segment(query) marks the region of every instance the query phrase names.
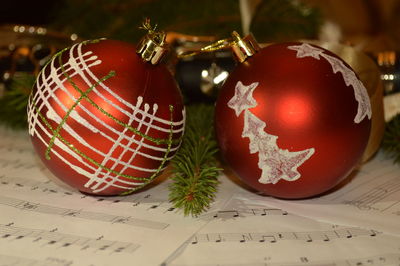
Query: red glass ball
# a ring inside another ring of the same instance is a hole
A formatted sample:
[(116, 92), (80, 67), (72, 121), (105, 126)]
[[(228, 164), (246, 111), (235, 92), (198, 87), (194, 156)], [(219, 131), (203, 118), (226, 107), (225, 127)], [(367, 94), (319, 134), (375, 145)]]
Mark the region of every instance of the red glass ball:
[(272, 196), (283, 198), (304, 198), (320, 194), (332, 188), (347, 176), (359, 162), (368, 141), (371, 124), (371, 108), (367, 91), (354, 72), (343, 60), (327, 50), (313, 45), (298, 43), (283, 43), (267, 46), (235, 68), (222, 87), (216, 104), (215, 123), (217, 137), (222, 154), (228, 164), (244, 182), (259, 191)]
[(38, 77), (29, 100), (28, 111), (29, 132), (36, 152), (50, 171), (57, 177), (71, 186), (83, 192), (100, 195), (115, 195), (132, 191), (143, 187), (160, 174), (179, 146), (184, 127), (185, 116), (182, 98), (175, 81), (164, 65), (152, 65), (143, 61), (136, 53), (134, 46), (124, 42), (109, 40), (100, 40), (80, 43), (60, 52), (47, 64)]

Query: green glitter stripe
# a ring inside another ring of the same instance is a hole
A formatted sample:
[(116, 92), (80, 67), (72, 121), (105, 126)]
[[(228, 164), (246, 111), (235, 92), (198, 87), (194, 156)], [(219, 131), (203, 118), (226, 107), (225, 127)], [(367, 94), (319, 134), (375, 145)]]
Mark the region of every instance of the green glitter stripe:
[[(145, 181), (149, 180), (149, 182), (155, 178), (159, 173), (167, 160), (168, 155), (170, 151), (172, 145), (172, 141), (169, 143), (166, 154), (164, 156), (163, 160), (160, 165), (156, 171), (151, 177), (147, 178), (141, 178), (121, 173), (115, 170), (109, 168), (96, 161), (85, 154), (76, 148), (76, 147), (61, 136), (57, 134), (57, 138), (73, 151), (77, 154), (95, 165), (100, 168), (107, 171), (119, 176), (129, 179), (141, 181)], [(40, 118), (45, 125), (46, 125), (48, 129), (54, 133), (57, 131), (53, 129), (48, 121), (44, 116), (45, 115), (41, 114), (36, 104), (33, 104), (34, 107)], [(169, 139), (172, 139), (172, 125), (169, 136)], [(171, 114), (174, 106), (170, 106)]]
[[(91, 99), (87, 97), (84, 98), (93, 106), (109, 118), (111, 119), (118, 124), (126, 128), (135, 134), (140, 136), (147, 140), (153, 142), (158, 145), (163, 144), (168, 144), (169, 140), (165, 139), (158, 138), (154, 138), (143, 133), (123, 122), (106, 111), (97, 104)], [(67, 74), (61, 61), (61, 56), (59, 57), (61, 69), (63, 73), (63, 74), (67, 79), (70, 84), (80, 93), (83, 94), (83, 92), (75, 83), (68, 74)], [(177, 139), (176, 140), (172, 140), (173, 144), (177, 144), (181, 140)]]
[(60, 135), (59, 134), (60, 131), (66, 122), (71, 113), (80, 102), (85, 98), (87, 98), (87, 94), (91, 92), (98, 84), (116, 75), (114, 71), (110, 71), (107, 75), (94, 84), (87, 90), (85, 92), (81, 93), (81, 95), (77, 100), (71, 107), (67, 112), (60, 123), (57, 127), (55, 131), (53, 131), (54, 134), (49, 142), (49, 144), (46, 150), (45, 156), (47, 160), (50, 160), (50, 152), (54, 144), (55, 138)]

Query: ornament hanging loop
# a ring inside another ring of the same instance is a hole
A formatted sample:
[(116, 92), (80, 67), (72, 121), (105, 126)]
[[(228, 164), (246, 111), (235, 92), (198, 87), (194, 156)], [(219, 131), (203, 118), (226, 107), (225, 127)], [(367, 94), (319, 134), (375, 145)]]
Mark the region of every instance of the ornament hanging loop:
[(230, 45), (231, 39), (229, 38), (230, 39), (222, 39), (215, 42), (211, 44), (201, 48), (200, 50), (190, 51), (182, 53), (178, 55), (178, 58), (186, 58), (194, 56), (205, 53), (217, 51), (230, 48), (232, 46)]
[(232, 51), (237, 61), (241, 63), (245, 61), (249, 57), (250, 57), (259, 51), (260, 47), (252, 34), (247, 35), (243, 38), (235, 31), (234, 31), (231, 38), (223, 39), (217, 41), (196, 51), (191, 51), (183, 53), (178, 55), (179, 58), (185, 58), (208, 52), (212, 52), (230, 48)]
[(147, 30), (147, 34), (142, 38), (137, 47), (136, 51), (144, 61), (146, 61), (154, 65), (158, 64), (164, 57), (168, 53), (168, 48), (167, 44), (165, 40), (166, 39), (166, 35), (164, 31), (156, 31), (157, 26), (156, 24), (153, 28), (150, 23), (150, 19), (147, 17), (140, 28), (141, 29)]

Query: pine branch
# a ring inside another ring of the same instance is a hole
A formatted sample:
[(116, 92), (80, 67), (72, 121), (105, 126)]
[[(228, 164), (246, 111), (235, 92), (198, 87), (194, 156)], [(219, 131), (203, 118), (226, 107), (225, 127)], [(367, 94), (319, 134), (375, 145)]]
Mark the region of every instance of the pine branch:
[(204, 105), (195, 105), (187, 107), (187, 114), (186, 129), (181, 148), (175, 156), (172, 162), (173, 166), (173, 177), (171, 178), (174, 182), (169, 187), (170, 191), (169, 198), (175, 207), (183, 210), (185, 216), (197, 216), (208, 208), (213, 201), (217, 192), (218, 178), (221, 169), (217, 167), (218, 162), (216, 156), (218, 149), (217, 143), (214, 137), (213, 124), (213, 106)]
[(29, 96), (32, 87), (34, 83), (35, 79), (34, 75), (30, 74), (23, 73), (15, 76), (9, 81), (8, 81), (4, 91), (4, 95), (0, 99), (0, 123), (4, 124), (12, 128), (19, 129), (27, 127), (27, 117), (26, 110)]
[(386, 125), (386, 127), (382, 143), (382, 147), (385, 152), (390, 158), (394, 159), (394, 162), (400, 164), (400, 114), (397, 114), (396, 116), (389, 121)]

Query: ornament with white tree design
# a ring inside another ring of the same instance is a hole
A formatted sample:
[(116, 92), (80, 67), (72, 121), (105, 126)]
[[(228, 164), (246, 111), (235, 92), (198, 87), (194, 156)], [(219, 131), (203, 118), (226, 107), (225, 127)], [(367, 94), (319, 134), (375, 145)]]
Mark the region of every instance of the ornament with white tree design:
[(241, 179), (253, 188), (268, 195), (284, 198), (303, 198), (318, 195), (331, 189), (347, 176), (356, 167), (360, 160), (368, 141), (371, 124), (371, 107), (367, 91), (352, 69), (342, 59), (325, 49), (305, 43), (282, 43), (268, 46), (253, 53), (235, 68), (223, 85), (216, 104), (215, 121), (217, 137), (223, 156), (228, 164)]

